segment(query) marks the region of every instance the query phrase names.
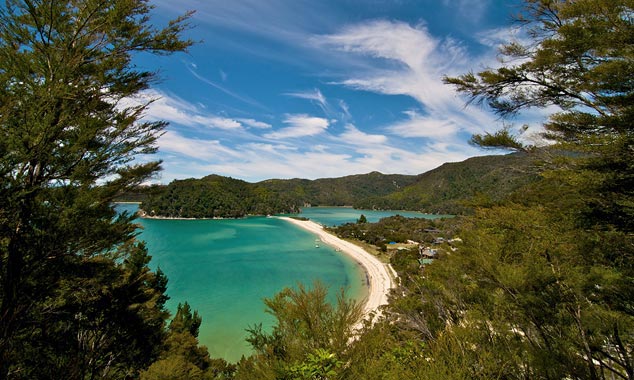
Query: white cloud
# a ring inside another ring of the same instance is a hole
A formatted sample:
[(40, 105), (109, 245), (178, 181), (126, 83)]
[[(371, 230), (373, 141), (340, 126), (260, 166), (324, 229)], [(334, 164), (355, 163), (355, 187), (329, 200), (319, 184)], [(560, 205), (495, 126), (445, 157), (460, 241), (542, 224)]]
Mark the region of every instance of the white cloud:
[(127, 105), (133, 105), (147, 102), (153, 100), (147, 109), (144, 117), (148, 120), (165, 121), (191, 127), (195, 126), (228, 130), (238, 130), (242, 129), (241, 123), (236, 120), (207, 113), (201, 108), (177, 97), (155, 90), (148, 90), (141, 94), (139, 98), (126, 100)]
[(299, 137), (312, 136), (322, 133), (328, 128), (329, 122), (327, 119), (311, 116), (304, 114), (297, 114), (293, 115), (287, 115), (284, 123), (289, 125), (289, 126), (267, 134), (263, 136), (268, 138), (275, 139), (295, 138)]
[(301, 99), (305, 99), (310, 101), (318, 106), (322, 110), (325, 115), (330, 116), (334, 115), (336, 112), (330, 104), (326, 97), (323, 94), (320, 89), (316, 88), (314, 90), (295, 92), (289, 92), (284, 94), (284, 95)]
[(241, 153), (233, 149), (224, 146), (217, 140), (205, 140), (201, 139), (187, 138), (174, 131), (168, 131), (159, 138), (158, 143), (160, 151), (190, 157), (199, 160), (222, 160), (235, 159), (239, 157)]
[[(247, 96), (239, 94), (226, 88), (211, 80), (203, 76), (197, 72), (197, 66), (193, 63), (187, 65), (187, 69), (195, 78), (204, 83), (232, 97), (245, 103), (262, 109), (266, 109), (267, 108), (257, 101)], [(224, 82), (226, 79), (226, 74), (222, 71), (220, 72)]]
[[(479, 108), (464, 108), (464, 103), (450, 87), (442, 82), (443, 75), (457, 75), (473, 69), (475, 65), (495, 63), (494, 49), (482, 57), (471, 56), (463, 44), (453, 39), (433, 37), (425, 25), (383, 20), (364, 22), (343, 28), (337, 33), (307, 38), (310, 32), (338, 30), (335, 21), (327, 28), (307, 26), (305, 21), (294, 16), (319, 13), (292, 12), (304, 6), (320, 8), (319, 2), (283, 2), (288, 7), (276, 7), (280, 1), (264, 2), (256, 0), (233, 2), (211, 0), (213, 4), (195, 16), (202, 22), (254, 35), (273, 43), (282, 43), (296, 54), (279, 54), (280, 49), (270, 49), (268, 44), (243, 44), (241, 39), (223, 41), (224, 48), (235, 48), (274, 63), (276, 59), (308, 69), (305, 73), (322, 79), (306, 87), (294, 87), (303, 91), (276, 90), (274, 95), (281, 94), (309, 101), (325, 112), (287, 109), (285, 116), (266, 108), (266, 115), (235, 111), (235, 118), (215, 115), (203, 108), (166, 94), (150, 110), (149, 117), (170, 121), (174, 124), (158, 142), (166, 170), (164, 180), (217, 173), (255, 181), (270, 178), (313, 178), (335, 177), (377, 170), (386, 173), (419, 174), (447, 162), (459, 161), (482, 152), (466, 145), (466, 135), (496, 128), (499, 121)], [(364, 102), (349, 96), (349, 89), (372, 92), (384, 95), (405, 95), (415, 100), (419, 106), (405, 101), (402, 109), (395, 109), (392, 102), (384, 108), (401, 121), (387, 122), (371, 109), (364, 109)], [(217, 67), (203, 76), (194, 63), (187, 67), (197, 80), (210, 86), (209, 90), (260, 108), (265, 107), (242, 92), (235, 92), (224, 82), (228, 77)], [(505, 35), (505, 30), (499, 29), (478, 35), (481, 42), (494, 47)], [(460, 11), (480, 3), (475, 0), (443, 0)], [(383, 125), (381, 132), (366, 130), (361, 119), (374, 125), (378, 119)], [(230, 78), (235, 83), (239, 75), (237, 70)], [(345, 86), (347, 91), (323, 85)], [(203, 131), (199, 138), (185, 137)], [(353, 125), (350, 105), (356, 118)], [(324, 16), (320, 22), (331, 23)], [(173, 3), (157, 0), (169, 6)], [(268, 17), (277, 23), (264, 21)]]
[(242, 123), (247, 126), (254, 128), (263, 129), (267, 129), (272, 128), (272, 125), (267, 123), (248, 118), (238, 118), (236, 120)]
[(327, 107), (328, 103), (325, 97), (319, 89), (315, 89), (311, 91), (297, 92), (292, 92), (286, 93), (283, 95), (304, 99), (315, 101), (317, 103), (322, 107)]
[(344, 121), (348, 121), (352, 119), (352, 115), (351, 115), (349, 107), (347, 103), (343, 100), (339, 100), (339, 107), (341, 108), (343, 115), (342, 113), (342, 118)]
[[(401, 132), (407, 132), (407, 136), (431, 137), (438, 133), (432, 133), (434, 128), (441, 127), (441, 131), (479, 133), (500, 123), (491, 114), (475, 107), (465, 109), (464, 100), (457, 96), (453, 88), (442, 81), (445, 75), (457, 75), (471, 70), (474, 62), (495, 60), (492, 51), (488, 56), (475, 58), (469, 55), (465, 48), (457, 41), (449, 38), (441, 39), (432, 36), (424, 25), (413, 26), (403, 22), (379, 20), (359, 24), (345, 28), (340, 33), (317, 37), (318, 44), (324, 47), (374, 60), (379, 59), (372, 68), (355, 72), (348, 78), (335, 83), (354, 89), (390, 95), (407, 95), (418, 101), (425, 113), (417, 116), (415, 124), (399, 125)], [(424, 129), (420, 134), (411, 129), (417, 125)]]
[(344, 176), (353, 173), (365, 173), (376, 170), (385, 173), (418, 174), (434, 168), (446, 162), (460, 161), (477, 153), (475, 149), (465, 149), (450, 142), (436, 143), (414, 148), (410, 147), (390, 145), (383, 136), (366, 134), (349, 125), (345, 133), (337, 138), (340, 145), (304, 144), (299, 145), (253, 142), (230, 147), (223, 145), (219, 140), (204, 140), (187, 138), (170, 131), (159, 140), (161, 155), (169, 154), (163, 165), (167, 168), (161, 180), (165, 182), (178, 178), (199, 177), (214, 173), (255, 181), (273, 178), (328, 178)]
[(372, 134), (368, 134), (361, 131), (351, 124), (346, 125), (346, 131), (339, 136), (342, 139), (347, 143), (353, 145), (370, 145), (383, 144), (387, 142), (387, 137), (382, 135)]
[(490, 4), (490, 0), (443, 0), (443, 4), (446, 6), (456, 10), (465, 20), (478, 21), (486, 11)]
[(409, 138), (414, 138), (418, 137), (423, 138), (439, 138), (453, 135), (457, 133), (459, 128), (453, 120), (445, 119), (437, 119), (421, 115), (421, 114), (413, 110), (403, 112), (409, 118), (389, 127), (390, 131), (399, 136)]
[(518, 40), (520, 29), (516, 27), (501, 27), (503, 28), (498, 28), (486, 30), (480, 32), (475, 35), (476, 38), (479, 43), (486, 46), (491, 47), (496, 49), (505, 44)]

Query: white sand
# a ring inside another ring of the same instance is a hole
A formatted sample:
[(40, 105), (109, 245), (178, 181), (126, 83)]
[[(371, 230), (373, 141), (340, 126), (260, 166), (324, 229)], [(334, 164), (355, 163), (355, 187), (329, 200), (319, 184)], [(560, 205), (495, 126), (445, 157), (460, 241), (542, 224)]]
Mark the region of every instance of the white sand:
[(369, 313), (376, 311), (380, 306), (388, 303), (387, 297), (390, 289), (394, 287), (394, 280), (393, 278), (396, 274), (389, 264), (385, 264), (359, 246), (343, 240), (325, 231), (321, 225), (311, 221), (303, 221), (287, 217), (278, 217), (281, 219), (288, 221), (317, 235), (325, 243), (340, 250), (351, 257), (358, 262), (364, 267), (369, 283), (369, 291), (364, 310), (364, 316), (368, 316)]

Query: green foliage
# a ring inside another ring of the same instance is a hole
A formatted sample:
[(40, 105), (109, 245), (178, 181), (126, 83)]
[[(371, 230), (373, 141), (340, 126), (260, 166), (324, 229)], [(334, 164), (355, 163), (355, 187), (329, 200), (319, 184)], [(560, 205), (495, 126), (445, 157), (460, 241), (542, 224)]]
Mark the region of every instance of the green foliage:
[(349, 342), (353, 336), (353, 327), (361, 318), (361, 305), (355, 301), (346, 299), (343, 289), (337, 296), (336, 305), (327, 302), (328, 291), (326, 287), (317, 281), (310, 290), (300, 284), (294, 289), (287, 288), (266, 301), (267, 311), (275, 317), (276, 321), (271, 333), (263, 332), (261, 324), (249, 329), (250, 336), (247, 340), (256, 352), (253, 357), (240, 363), (236, 375), (236, 379), (249, 379), (253, 378), (268, 379), (334, 379), (344, 357)]
[(518, 140), (518, 137), (514, 136), (507, 127), (492, 134), (487, 132), (483, 135), (473, 135), (470, 143), (477, 146), (484, 148), (503, 149), (519, 151), (526, 151), (530, 149)]
[(268, 188), (287, 195), (294, 199), (300, 206), (307, 204), (314, 206), (324, 205), (329, 206), (355, 206), (359, 199), (365, 199), (369, 197), (385, 196), (415, 182), (416, 176), (398, 175), (387, 175), (377, 172), (373, 172), (365, 174), (348, 176), (337, 178), (325, 178), (312, 181), (303, 179), (279, 180), (268, 180), (259, 183)]
[(240, 180), (214, 175), (199, 179), (175, 180), (161, 191), (148, 197), (139, 207), (149, 216), (174, 217), (184, 218), (243, 217), (247, 215), (262, 215), (297, 212), (297, 206), (288, 196), (278, 193), (258, 184), (251, 184)]
[(177, 332), (171, 331), (166, 341), (166, 350), (161, 354), (159, 359), (152, 364), (148, 369), (142, 372), (140, 378), (143, 380), (156, 380), (160, 379), (183, 380), (197, 379), (204, 380), (213, 380), (228, 379), (232, 378), (235, 368), (221, 359), (210, 359), (206, 346), (198, 346), (198, 342), (196, 338), (187, 332)]
[(126, 106), (123, 101), (147, 88), (155, 78), (153, 73), (137, 69), (131, 61), (133, 55), (142, 52), (165, 54), (186, 50), (191, 43), (180, 39), (188, 16), (174, 20), (164, 28), (153, 27), (148, 16), (151, 6), (144, 0), (94, 1), (8, 0), (0, 11), (0, 378), (69, 378), (126, 378), (148, 365), (160, 350), (164, 328), (165, 277), (160, 273), (152, 273), (146, 268), (149, 258), (144, 246), (133, 240), (136, 228), (129, 216), (117, 216), (111, 204), (114, 198), (146, 180), (159, 169), (159, 163), (131, 164), (136, 155), (155, 152), (154, 144), (165, 124), (161, 122), (140, 122), (139, 118), (148, 105)]
[(408, 218), (398, 215), (390, 217), (383, 218), (376, 223), (347, 223), (343, 225), (331, 228), (330, 230), (342, 238), (359, 240), (380, 247), (390, 242), (404, 243), (410, 240), (431, 243), (439, 235), (435, 231), (440, 230), (443, 237), (448, 237), (453, 236), (455, 229), (455, 222), (453, 218), (436, 219)]
[(487, 104), (496, 113), (507, 116), (529, 107), (558, 106), (562, 111), (553, 114), (545, 125), (544, 137), (557, 144), (559, 149), (578, 154), (566, 166), (578, 173), (591, 172), (583, 186), (587, 188), (586, 217), (593, 223), (631, 231), (634, 226), (630, 221), (634, 219), (631, 186), (634, 177), (630, 161), (634, 144), (634, 101), (634, 59), (632, 35), (634, 28), (631, 16), (634, 6), (631, 0), (587, 0), (570, 2), (547, 0), (526, 0), (524, 12), (518, 17), (533, 40), (525, 45), (515, 43), (502, 47), (501, 54), (507, 62), (514, 62), (496, 70), (489, 69), (476, 74), (471, 73), (455, 78), (446, 78), (446, 82), (455, 85), (458, 90), (468, 95), (471, 101)]
[(72, 272), (57, 281), (54, 291), (33, 310), (32, 318), (37, 318), (31, 331), (20, 332), (14, 339), (21, 342), (20, 356), (12, 359), (13, 367), (17, 370), (9, 378), (91, 378), (104, 375), (116, 379), (142, 363), (148, 363), (156, 357), (161, 348), (164, 337), (164, 323), (167, 313), (163, 307), (163, 288), (159, 275), (150, 272), (147, 266), (149, 258), (143, 245), (127, 242), (119, 251), (125, 259), (119, 264), (106, 257), (97, 257), (78, 262), (69, 261), (62, 270)]
[(494, 156), (474, 157), (458, 163), (446, 163), (437, 168), (418, 176), (416, 182), (386, 196), (360, 199), (355, 203), (355, 207), (371, 209), (393, 209), (418, 210), (429, 213), (452, 214), (467, 214), (473, 211), (474, 204), (481, 204), (485, 202), (498, 202), (510, 193), (538, 179), (538, 164), (541, 159), (539, 154), (528, 157), (522, 152), (503, 156)]
[(174, 181), (160, 191), (145, 197), (141, 207), (150, 216), (193, 218), (232, 217), (242, 217), (246, 215), (262, 215), (298, 212), (305, 204), (337, 206), (352, 205), (360, 198), (385, 195), (413, 182), (414, 176), (388, 175), (374, 172), (368, 174), (329, 179), (307, 180), (294, 179), (288, 180), (268, 180), (253, 184), (243, 181), (216, 175), (211, 175), (203, 178)]
[(286, 371), (289, 380), (325, 380), (337, 378), (337, 371), (342, 367), (343, 362), (337, 360), (335, 355), (324, 349), (316, 349), (314, 353), (309, 353), (306, 360), (304, 362), (293, 364)]
[(186, 303), (178, 306), (177, 312), (170, 323), (168, 335), (165, 341), (165, 348), (158, 359), (146, 370), (141, 373), (141, 380), (157, 380), (161, 379), (186, 380), (194, 379), (207, 380), (231, 379), (236, 368), (222, 359), (211, 359), (206, 346), (199, 346), (197, 338), (199, 326), (202, 321), (195, 310), (192, 314), (190, 306)]
[(191, 312), (191, 308), (187, 302), (183, 304), (178, 304), (177, 311), (169, 326), (170, 331), (176, 333), (188, 333), (194, 337), (198, 337), (199, 332), (199, 328), (202, 322), (202, 318), (199, 316), (197, 311)]
[(357, 221), (357, 224), (362, 224), (367, 223), (367, 219), (365, 215), (361, 214), (361, 215)]
[[(517, 378), (605, 378), (606, 370), (626, 374), (634, 336), (630, 333), (634, 318), (624, 294), (631, 294), (631, 270), (612, 260), (612, 250), (617, 249), (631, 258), (632, 250), (609, 244), (594, 233), (574, 228), (574, 214), (557, 208), (557, 199), (550, 194), (550, 209), (530, 201), (525, 205), (511, 203), (505, 206), (479, 211), (460, 234), (466, 243), (458, 249), (460, 253), (444, 256), (426, 270), (427, 282), (423, 283), (423, 305), (431, 302), (438, 313), (425, 316), (428, 321), (438, 318), (454, 328), (437, 330), (436, 334), (453, 334), (477, 347), (478, 353), (468, 360), (481, 360), (483, 355), (497, 358), (500, 366)], [(544, 194), (540, 194), (540, 203), (544, 202)], [(619, 293), (619, 302), (613, 297)]]
[[(527, 0), (520, 20), (528, 30), (531, 42), (525, 46), (515, 43), (502, 47), (501, 54), (514, 64), (446, 80), (475, 101), (486, 104), (500, 115), (510, 115), (528, 107), (558, 106), (562, 111), (551, 115), (543, 137), (551, 140), (562, 154), (550, 162), (550, 169), (542, 173), (544, 179), (500, 207), (481, 210), (463, 236), (467, 245), (444, 263), (455, 273), (464, 273), (460, 281), (450, 280), (457, 287), (448, 293), (453, 301), (451, 308), (461, 310), (460, 321), (448, 320), (468, 327), (474, 341), (489, 337), (487, 347), (514, 354), (506, 359), (513, 372), (525, 378), (633, 378), (634, 317), (631, 298), (634, 216), (632, 187), (634, 172), (631, 161), (634, 144), (632, 124), (634, 87), (633, 20), (634, 2), (628, 1), (581, 0), (577, 1)], [(450, 276), (439, 271), (440, 284)], [(433, 269), (427, 275), (434, 277)]]

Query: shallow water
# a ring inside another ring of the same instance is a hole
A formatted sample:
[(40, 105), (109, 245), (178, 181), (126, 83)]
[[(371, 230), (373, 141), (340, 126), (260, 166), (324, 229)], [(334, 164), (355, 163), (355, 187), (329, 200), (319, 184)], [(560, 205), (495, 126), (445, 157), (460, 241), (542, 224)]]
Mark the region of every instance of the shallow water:
[(446, 217), (449, 215), (436, 215), (428, 214), (412, 211), (392, 211), (355, 209), (347, 207), (312, 207), (303, 209), (300, 215), (325, 226), (333, 226), (351, 222), (356, 222), (362, 214), (366, 217), (367, 221), (371, 223), (377, 222), (382, 218), (399, 215), (410, 218), (418, 218), (433, 219), (441, 217)]

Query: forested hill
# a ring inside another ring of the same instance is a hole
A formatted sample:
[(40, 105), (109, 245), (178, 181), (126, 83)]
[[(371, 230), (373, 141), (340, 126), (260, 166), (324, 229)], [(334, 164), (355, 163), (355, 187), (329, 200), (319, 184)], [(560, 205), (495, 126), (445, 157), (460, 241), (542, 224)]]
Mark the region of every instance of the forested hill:
[(176, 180), (164, 187), (162, 191), (155, 191), (143, 201), (140, 208), (150, 216), (191, 218), (240, 217), (248, 215), (261, 215), (298, 212), (300, 207), (308, 205), (325, 205), (334, 206), (353, 205), (358, 198), (387, 195), (415, 182), (416, 176), (398, 175), (386, 175), (376, 172), (366, 174), (327, 179), (310, 180), (302, 179), (283, 180), (275, 179), (254, 183), (216, 175), (212, 175), (199, 179)]
[(461, 162), (453, 163), (447, 163), (435, 169), (418, 176), (415, 183), (385, 196), (361, 198), (353, 205), (358, 208), (377, 209), (393, 209), (416, 210), (432, 213), (461, 214), (469, 211), (469, 204), (476, 200), (480, 202), (487, 201), (498, 201), (524, 186), (537, 180), (537, 163), (545, 152), (537, 152), (532, 154), (516, 153), (505, 155), (474, 157)]
[(215, 217), (232, 218), (242, 217), (248, 215), (261, 215), (298, 212), (297, 202), (285, 195), (258, 184), (252, 184), (241, 180), (215, 175), (211, 175), (200, 179), (176, 180), (172, 182), (161, 191), (149, 195), (147, 199), (143, 201), (140, 207), (148, 216), (187, 218), (211, 218)]
[(458, 163), (449, 163), (419, 176), (397, 175), (387, 175), (376, 172), (366, 174), (314, 180), (300, 179), (273, 179), (255, 183), (214, 175), (198, 179), (176, 180), (158, 192), (156, 187), (142, 204), (141, 209), (151, 216), (192, 218), (235, 217), (298, 212), (300, 207), (321, 205), (334, 206), (351, 205), (358, 208), (412, 210), (457, 214), (468, 211), (467, 203), (475, 198), (495, 201), (536, 179), (533, 158), (518, 153), (504, 156), (489, 156), (472, 158)]
[(353, 175), (337, 178), (327, 178), (314, 180), (298, 179), (283, 180), (277, 179), (268, 180), (258, 183), (266, 188), (289, 196), (296, 200), (299, 205), (309, 204), (313, 206), (323, 205), (332, 206), (346, 206), (355, 205), (359, 199), (365, 199), (369, 197), (378, 197), (385, 196), (400, 190), (416, 182), (416, 176), (406, 175), (387, 175), (375, 171), (367, 174)]

